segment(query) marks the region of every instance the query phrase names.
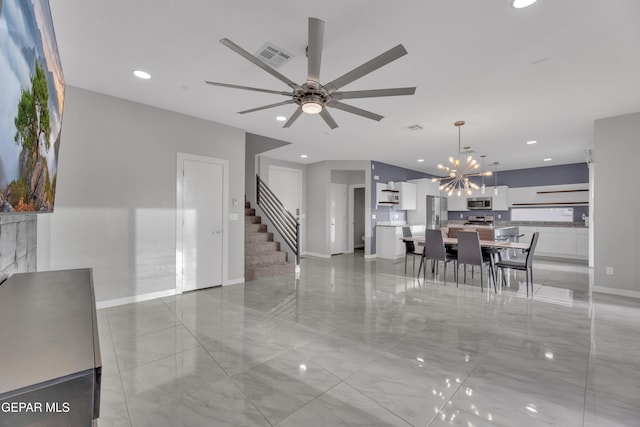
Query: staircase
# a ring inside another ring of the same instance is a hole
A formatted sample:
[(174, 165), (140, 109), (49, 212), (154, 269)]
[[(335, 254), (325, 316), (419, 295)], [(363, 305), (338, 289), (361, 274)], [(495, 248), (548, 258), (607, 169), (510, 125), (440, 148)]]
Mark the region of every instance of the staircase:
[(257, 280), (262, 278), (286, 275), (294, 273), (295, 267), (294, 262), (288, 262), (288, 254), (280, 250), (280, 243), (273, 241), (273, 233), (267, 231), (267, 225), (261, 223), (261, 216), (256, 216), (255, 209), (251, 208), (249, 201), (245, 203), (245, 271), (244, 275), (245, 281)]

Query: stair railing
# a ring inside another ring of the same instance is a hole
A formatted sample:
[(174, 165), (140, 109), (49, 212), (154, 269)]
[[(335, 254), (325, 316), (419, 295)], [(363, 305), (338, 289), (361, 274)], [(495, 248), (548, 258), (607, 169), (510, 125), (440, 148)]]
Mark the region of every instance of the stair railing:
[(261, 178), (256, 174), (256, 188), (257, 204), (262, 210), (285, 242), (293, 252), (295, 256), (295, 267), (297, 273), (300, 269), (300, 232), (299, 209), (297, 209), (295, 216), (290, 212)]

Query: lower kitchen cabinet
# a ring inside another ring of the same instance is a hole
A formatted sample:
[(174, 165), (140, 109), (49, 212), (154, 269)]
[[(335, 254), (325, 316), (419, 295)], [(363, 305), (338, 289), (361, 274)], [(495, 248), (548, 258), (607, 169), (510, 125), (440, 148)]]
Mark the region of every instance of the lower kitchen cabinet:
[(589, 242), (588, 229), (571, 227), (543, 227), (519, 226), (519, 232), (522, 236), (518, 241), (529, 243), (535, 230), (540, 233), (537, 246), (535, 251), (535, 255), (551, 257), (575, 259), (585, 260), (588, 259), (588, 252)]

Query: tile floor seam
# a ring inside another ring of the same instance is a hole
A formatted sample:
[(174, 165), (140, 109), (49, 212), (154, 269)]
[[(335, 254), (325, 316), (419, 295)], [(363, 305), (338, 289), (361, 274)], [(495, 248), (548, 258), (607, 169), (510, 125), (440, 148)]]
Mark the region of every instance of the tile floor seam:
[(107, 322), (109, 326), (109, 335), (114, 355), (118, 377), (124, 400), (125, 407), (127, 412), (127, 418), (131, 427), (133, 425), (129, 408), (129, 405), (126, 396), (124, 386), (122, 379), (122, 375), (120, 369), (119, 363), (111, 330), (110, 319), (107, 312)]
[[(587, 362), (585, 378), (585, 384), (583, 405), (582, 426), (584, 427), (586, 419), (587, 403), (587, 396), (589, 384), (589, 367), (591, 360), (591, 338), (592, 340), (591, 334), (589, 334), (587, 352)], [(595, 304), (592, 304), (590, 309), (591, 313), (591, 317), (595, 316)]]

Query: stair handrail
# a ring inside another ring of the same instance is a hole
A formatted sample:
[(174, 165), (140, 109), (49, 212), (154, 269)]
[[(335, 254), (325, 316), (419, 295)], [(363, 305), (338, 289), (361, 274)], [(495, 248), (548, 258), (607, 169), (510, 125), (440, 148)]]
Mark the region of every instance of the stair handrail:
[(296, 271), (299, 271), (300, 263), (300, 230), (299, 209), (296, 209), (296, 216), (291, 213), (262, 179), (256, 173), (256, 197), (257, 205), (261, 208), (289, 248), (294, 252)]

